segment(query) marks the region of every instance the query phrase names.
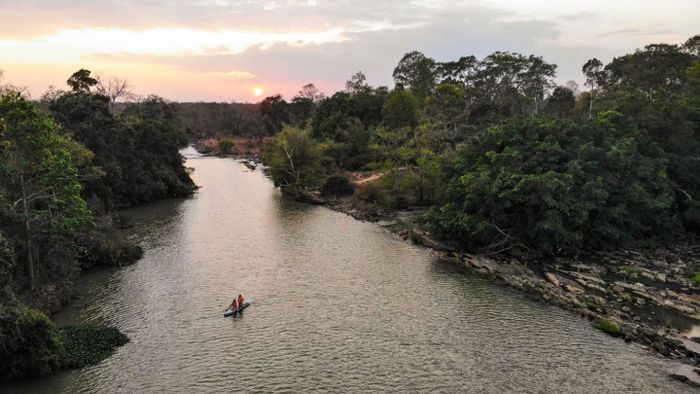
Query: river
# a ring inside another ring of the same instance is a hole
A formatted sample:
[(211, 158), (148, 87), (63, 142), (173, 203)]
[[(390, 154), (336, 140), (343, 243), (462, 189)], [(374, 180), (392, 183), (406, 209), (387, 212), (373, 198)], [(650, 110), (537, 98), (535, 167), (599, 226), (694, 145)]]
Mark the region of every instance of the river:
[[(690, 388), (667, 377), (674, 365), (635, 344), (628, 344), (597, 331), (579, 317), (558, 308), (533, 302), (518, 292), (476, 277), (435, 258), (429, 251), (398, 239), (376, 224), (364, 223), (323, 207), (300, 204), (283, 197), (259, 170), (251, 171), (232, 159), (199, 157), (191, 149), (185, 150), (196, 183), (202, 187), (191, 199), (155, 203), (129, 211), (137, 220), (132, 232), (146, 250), (143, 259), (133, 266), (84, 275), (77, 288), (83, 296), (55, 317), (61, 325), (78, 321), (118, 326), (132, 340), (98, 365), (1, 388), (3, 392), (42, 393), (105, 393), (316, 392), (616, 392), (683, 393)], [(225, 307), (240, 292), (254, 303), (240, 318), (222, 318)]]

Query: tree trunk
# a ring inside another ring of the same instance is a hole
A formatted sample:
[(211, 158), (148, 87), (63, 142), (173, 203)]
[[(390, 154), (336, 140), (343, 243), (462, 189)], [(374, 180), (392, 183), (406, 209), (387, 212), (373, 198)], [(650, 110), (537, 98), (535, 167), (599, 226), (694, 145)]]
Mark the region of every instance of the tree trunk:
[(33, 290), (35, 286), (33, 253), (32, 252), (31, 229), (29, 219), (29, 212), (26, 191), (24, 177), (23, 173), (20, 173), (20, 178), (22, 198), (24, 234), (25, 252), (25, 258), (26, 268), (29, 280), (30, 289)]

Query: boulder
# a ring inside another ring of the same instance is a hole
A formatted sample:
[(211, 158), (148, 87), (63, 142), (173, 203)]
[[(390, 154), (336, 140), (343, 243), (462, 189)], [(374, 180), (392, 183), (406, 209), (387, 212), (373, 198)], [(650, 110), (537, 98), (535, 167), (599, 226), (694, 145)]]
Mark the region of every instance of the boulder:
[(560, 282), (557, 276), (554, 274), (547, 272), (546, 271), (544, 275), (547, 280), (548, 281), (556, 286), (560, 286)]

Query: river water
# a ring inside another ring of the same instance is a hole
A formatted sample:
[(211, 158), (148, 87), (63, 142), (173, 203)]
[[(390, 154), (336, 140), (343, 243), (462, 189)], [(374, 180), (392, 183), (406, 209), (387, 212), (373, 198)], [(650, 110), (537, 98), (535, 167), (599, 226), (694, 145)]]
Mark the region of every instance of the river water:
[[(298, 392), (638, 392), (663, 393), (688, 392), (689, 387), (666, 377), (674, 366), (637, 345), (625, 343), (592, 329), (588, 322), (558, 308), (530, 301), (517, 292), (473, 276), (434, 258), (429, 251), (397, 239), (376, 224), (363, 223), (323, 207), (299, 204), (284, 198), (260, 171), (251, 171), (232, 159), (199, 157), (191, 149), (185, 151), (196, 183), (202, 187), (192, 199), (155, 203), (131, 211), (137, 222), (132, 232), (146, 250), (143, 259), (133, 266), (86, 275), (79, 282), (79, 293), (85, 296), (55, 317), (59, 323), (88, 322), (118, 326), (132, 340), (99, 365), (11, 386), (0, 387), (0, 391), (30, 393), (117, 393)], [(240, 292), (254, 303), (240, 318), (223, 318), (224, 307)]]

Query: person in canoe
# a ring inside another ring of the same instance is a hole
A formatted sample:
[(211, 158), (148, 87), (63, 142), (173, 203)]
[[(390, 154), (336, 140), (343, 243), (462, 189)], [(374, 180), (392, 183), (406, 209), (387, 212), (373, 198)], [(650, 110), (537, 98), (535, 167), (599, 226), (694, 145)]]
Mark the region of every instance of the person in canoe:
[(236, 310), (238, 307), (237, 299), (234, 298), (229, 308), (232, 311)]
[(244, 302), (244, 299), (242, 295), (240, 294), (239, 293), (237, 301), (239, 306), (243, 306)]

